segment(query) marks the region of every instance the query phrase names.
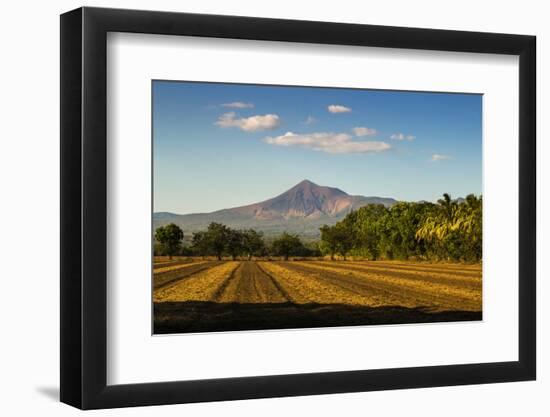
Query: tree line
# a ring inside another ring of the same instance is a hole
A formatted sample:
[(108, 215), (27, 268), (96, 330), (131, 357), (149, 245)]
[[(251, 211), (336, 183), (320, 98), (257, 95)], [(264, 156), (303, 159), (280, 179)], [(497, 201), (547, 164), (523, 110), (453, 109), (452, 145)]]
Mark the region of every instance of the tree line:
[(311, 256), (322, 256), (316, 244), (308, 246), (296, 235), (285, 232), (268, 243), (262, 233), (253, 229), (241, 230), (233, 229), (223, 224), (212, 222), (205, 231), (193, 233), (191, 245), (187, 246), (182, 246), (183, 231), (173, 223), (157, 228), (155, 234), (156, 243), (154, 249), (154, 255), (168, 255), (170, 258), (175, 255), (192, 256), (215, 256), (219, 261), (224, 256), (229, 256), (233, 259), (240, 257), (245, 257), (250, 260), (252, 257), (279, 256), (287, 260), (292, 256), (306, 257)]
[(339, 255), (344, 258), (349, 255), (371, 259), (409, 259), (446, 260), (475, 262), (482, 260), (482, 198), (470, 194), (462, 201), (452, 200), (448, 193), (435, 204), (428, 202), (400, 202), (388, 208), (382, 205), (370, 204), (350, 213), (341, 221), (332, 226), (322, 226), (320, 248), (323, 253), (332, 256)]
[(182, 246), (183, 231), (173, 223), (156, 229), (154, 255), (215, 256), (218, 260), (227, 255), (233, 259), (244, 257), (280, 256), (286, 260), (290, 257), (329, 256), (333, 259), (338, 255), (345, 259), (349, 256), (371, 259), (411, 259), (446, 260), (476, 262), (482, 260), (482, 198), (470, 194), (462, 201), (452, 200), (449, 194), (444, 194), (437, 204), (426, 202), (400, 202), (390, 207), (379, 204), (370, 204), (353, 211), (333, 226), (326, 225), (320, 228), (320, 241), (306, 244), (295, 234), (284, 233), (269, 241), (265, 239), (263, 233), (251, 229), (238, 231), (220, 223), (210, 223), (207, 230), (193, 233), (191, 245)]

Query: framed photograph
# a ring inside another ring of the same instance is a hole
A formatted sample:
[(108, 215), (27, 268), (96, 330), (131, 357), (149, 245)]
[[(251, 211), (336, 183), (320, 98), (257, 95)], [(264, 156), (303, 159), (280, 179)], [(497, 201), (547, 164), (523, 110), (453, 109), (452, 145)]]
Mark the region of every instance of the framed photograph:
[(61, 401), (83, 409), (181, 403), (532, 380), (536, 377), (535, 250), (536, 244), (535, 37), (528, 36), (257, 18), (93, 8), (83, 8), (61, 15)]

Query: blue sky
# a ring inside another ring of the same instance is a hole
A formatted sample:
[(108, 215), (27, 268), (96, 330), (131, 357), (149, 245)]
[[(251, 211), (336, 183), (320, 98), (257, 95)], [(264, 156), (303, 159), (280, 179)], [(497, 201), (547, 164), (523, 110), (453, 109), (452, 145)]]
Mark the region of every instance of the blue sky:
[(336, 187), (350, 194), (389, 197), (409, 201), (427, 200), (434, 201), (446, 191), (455, 197), (482, 193), (482, 95), (477, 95), (332, 88), (269, 86), (235, 84), (153, 81), (154, 211), (167, 211), (181, 214), (206, 212), (258, 202), (282, 193), (304, 179), (308, 179), (318, 184)]

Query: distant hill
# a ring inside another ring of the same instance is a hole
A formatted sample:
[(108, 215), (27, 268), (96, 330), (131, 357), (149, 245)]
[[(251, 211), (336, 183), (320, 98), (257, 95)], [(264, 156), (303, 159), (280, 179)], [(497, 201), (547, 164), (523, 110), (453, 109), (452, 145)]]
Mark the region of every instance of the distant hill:
[(304, 180), (287, 191), (273, 198), (255, 204), (220, 210), (213, 212), (181, 215), (167, 212), (158, 212), (153, 214), (153, 224), (154, 228), (170, 223), (174, 223), (180, 226), (186, 234), (205, 229), (210, 222), (219, 222), (238, 229), (251, 228), (262, 231), (268, 236), (278, 234), (284, 231), (295, 233), (307, 238), (314, 238), (319, 236), (319, 227), (325, 224), (335, 224), (353, 210), (368, 204), (382, 204), (389, 207), (396, 203), (395, 199), (389, 198), (357, 196), (350, 195), (339, 189), (325, 186), (320, 186), (308, 180)]

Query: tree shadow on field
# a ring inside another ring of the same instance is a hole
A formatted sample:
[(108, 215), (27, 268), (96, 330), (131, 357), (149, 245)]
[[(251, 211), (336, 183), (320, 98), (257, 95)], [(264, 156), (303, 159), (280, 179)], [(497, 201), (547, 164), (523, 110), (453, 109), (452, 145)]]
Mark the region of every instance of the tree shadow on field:
[(154, 302), (154, 334), (248, 330), (283, 329), (364, 325), (468, 321), (482, 320), (482, 313), (469, 311), (434, 311), (427, 307), (410, 308), (399, 306), (372, 307), (340, 304), (321, 304), (265, 303), (259, 304), (245, 303), (187, 302)]

